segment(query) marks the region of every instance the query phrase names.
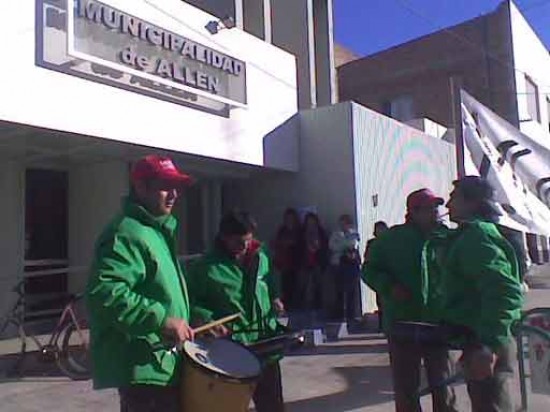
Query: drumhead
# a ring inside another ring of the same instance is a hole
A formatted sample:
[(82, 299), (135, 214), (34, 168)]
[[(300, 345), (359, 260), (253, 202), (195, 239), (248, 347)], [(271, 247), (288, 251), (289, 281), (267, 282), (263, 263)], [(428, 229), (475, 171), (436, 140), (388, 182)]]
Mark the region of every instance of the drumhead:
[(244, 379), (251, 379), (259, 376), (261, 371), (261, 366), (259, 361), (253, 353), (240, 344), (226, 339), (196, 339), (198, 340), (184, 342), (183, 349), (187, 359), (204, 368), (214, 373), (222, 375), (229, 378)]

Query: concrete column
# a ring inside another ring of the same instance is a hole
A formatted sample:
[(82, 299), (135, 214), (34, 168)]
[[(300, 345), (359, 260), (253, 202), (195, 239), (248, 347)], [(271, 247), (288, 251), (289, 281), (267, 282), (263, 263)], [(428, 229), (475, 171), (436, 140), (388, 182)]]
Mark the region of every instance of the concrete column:
[(15, 302), (16, 296), (11, 290), (23, 276), (24, 246), (24, 210), (24, 168), (20, 163), (2, 160), (0, 164), (0, 193), (2, 193), (2, 200), (0, 204), (0, 260), (1, 264), (0, 275), (0, 316), (4, 315)]
[(271, 0), (243, 0), (244, 10), (244, 30), (267, 42), (271, 42)]
[(314, 0), (314, 28), (315, 50), (316, 85), (317, 95), (317, 106), (331, 105), (337, 101), (336, 90), (336, 73), (334, 61), (333, 17), (332, 12), (332, 0)]
[(68, 283), (69, 291), (75, 293), (83, 291), (85, 287), (88, 273), (87, 269), (91, 263), (95, 242), (105, 226), (120, 209), (124, 198), (129, 193), (128, 174), (128, 163), (117, 161), (106, 163), (83, 165), (70, 169), (69, 174), (69, 267), (84, 267), (84, 270), (74, 273), (69, 273), (69, 279)]
[(271, 3), (272, 13), (272, 40), (273, 44), (295, 55), (297, 60), (298, 104), (300, 109), (309, 109), (317, 106), (317, 97), (316, 88), (314, 32), (313, 15), (313, 0), (276, 0)]
[(234, 0), (234, 7), (235, 13), (234, 11), (234, 16), (236, 27), (242, 30), (246, 29), (245, 28), (244, 23), (244, 3), (243, 5), (244, 0)]

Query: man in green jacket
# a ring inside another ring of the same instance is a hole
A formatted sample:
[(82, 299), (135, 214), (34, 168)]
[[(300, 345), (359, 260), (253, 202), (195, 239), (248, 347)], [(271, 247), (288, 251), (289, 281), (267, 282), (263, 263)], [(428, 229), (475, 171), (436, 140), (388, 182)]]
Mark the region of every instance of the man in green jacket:
[(514, 410), (509, 387), (515, 360), (515, 346), (511, 331), (512, 324), (520, 318), (523, 299), (517, 261), (513, 247), (504, 239), (494, 223), (500, 213), (495, 204), (493, 196), (494, 190), (487, 181), (476, 176), (467, 176), (455, 182), (448, 205), (451, 220), (459, 224), (459, 228), (450, 237), (440, 260), (442, 267), (442, 319), (449, 323), (466, 327), (473, 333), (474, 339), (464, 350), (463, 359), (467, 376), (469, 394), (474, 412), (506, 412)]
[[(431, 234), (440, 227), (438, 209), (444, 202), (442, 198), (437, 197), (429, 189), (422, 189), (411, 193), (407, 199), (407, 210), (406, 223), (392, 227), (379, 236), (369, 249), (369, 257), (363, 268), (363, 280), (380, 295), (384, 312), (383, 329), (388, 334), (390, 357), (395, 395), (396, 412), (411, 412), (422, 411), (417, 395), (420, 385), (420, 369), (423, 358), (426, 367), (427, 377), (430, 384), (435, 385), (451, 375), (451, 360), (447, 349), (439, 346), (424, 347), (419, 344), (405, 343), (391, 337), (394, 323), (399, 321), (422, 322), (434, 321), (434, 316), (428, 311), (429, 291), (429, 282), (424, 280), (421, 263), (424, 244)], [(454, 390), (444, 387), (434, 391), (433, 396), (434, 411), (456, 411)]]
[[(233, 211), (225, 215), (220, 222), (219, 232), (213, 248), (190, 268), (188, 280), (191, 299), (193, 321), (202, 323), (236, 313), (241, 313), (241, 318), (232, 327), (232, 339), (246, 344), (250, 344), (276, 335), (280, 327), (277, 321), (277, 312), (282, 311), (283, 307), (276, 288), (271, 263), (261, 244), (253, 238), (255, 223), (246, 212)], [(280, 367), (277, 356), (266, 360), (263, 364), (263, 371), (253, 396), (257, 412), (279, 412), (284, 410)], [(228, 331), (219, 331), (222, 335)]]
[(171, 212), (181, 187), (191, 182), (190, 177), (178, 171), (170, 159), (152, 155), (137, 161), (131, 172), (131, 193), (122, 210), (108, 225), (98, 239), (87, 289), (86, 297), (90, 318), (91, 350), (93, 365), (93, 380), (95, 389), (118, 388), (122, 412), (151, 412), (156, 411), (181, 412), (179, 397), (179, 356), (170, 349), (168, 343), (174, 344), (193, 338), (193, 330), (188, 326), (189, 312), (189, 303), (186, 283), (176, 255), (175, 235), (177, 223)]

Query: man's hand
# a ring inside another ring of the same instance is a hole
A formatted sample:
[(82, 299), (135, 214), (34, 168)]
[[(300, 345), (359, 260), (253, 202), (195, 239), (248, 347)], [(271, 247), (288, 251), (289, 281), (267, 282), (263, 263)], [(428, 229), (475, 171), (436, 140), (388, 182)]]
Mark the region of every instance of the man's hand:
[(392, 294), (392, 298), (397, 301), (406, 301), (411, 299), (412, 298), (412, 294), (411, 293), (407, 288), (400, 284), (395, 284), (392, 289), (391, 294)]
[(471, 380), (478, 381), (484, 380), (493, 376), (495, 366), (497, 359), (497, 355), (488, 348), (486, 347), (480, 347), (475, 349), (465, 350), (461, 359), (463, 362), (467, 378)]
[(194, 334), (193, 330), (186, 321), (180, 318), (168, 317), (165, 321), (162, 329), (164, 334), (169, 338), (175, 340), (178, 344), (188, 340), (194, 340)]
[(229, 336), (232, 332), (231, 329), (223, 325), (217, 325), (209, 330), (210, 334), (214, 336), (216, 338), (220, 338)]
[(279, 316), (284, 314), (285, 312), (285, 307), (283, 303), (280, 298), (277, 298), (272, 301), (272, 304), (275, 311)]

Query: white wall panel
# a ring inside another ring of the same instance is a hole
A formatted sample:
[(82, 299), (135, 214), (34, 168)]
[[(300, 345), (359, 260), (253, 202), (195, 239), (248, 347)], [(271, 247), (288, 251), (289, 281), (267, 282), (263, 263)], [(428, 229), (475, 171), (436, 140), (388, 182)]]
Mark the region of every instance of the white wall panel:
[[(367, 240), (371, 238), (375, 221), (384, 220), (390, 225), (403, 223), (405, 219), (406, 197), (412, 191), (426, 187), (443, 197), (447, 197), (452, 187), (452, 182), (456, 177), (456, 160), (454, 146), (437, 138), (426, 135), (417, 130), (353, 103), (353, 139), (358, 225), (364, 249)], [(374, 309), (374, 295), (370, 292), (363, 294), (363, 308), (370, 312)]]

